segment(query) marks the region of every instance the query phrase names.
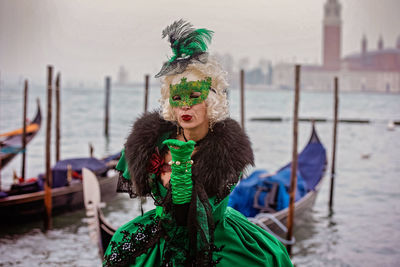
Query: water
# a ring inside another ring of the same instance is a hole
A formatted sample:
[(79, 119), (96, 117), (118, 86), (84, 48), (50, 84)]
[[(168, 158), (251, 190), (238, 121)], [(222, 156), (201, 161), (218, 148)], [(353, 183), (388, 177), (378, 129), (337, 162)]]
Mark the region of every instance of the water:
[[(330, 218), (328, 210), (330, 165), (323, 185), (312, 211), (307, 213), (302, 224), (296, 226), (295, 235), (297, 242), (293, 249), (293, 259), (297, 266), (378, 266), (400, 266), (400, 182), (398, 178), (400, 171), (400, 126), (393, 131), (385, 129), (389, 120), (400, 120), (400, 95), (378, 94), (341, 93), (339, 117), (349, 118), (372, 119), (370, 124), (339, 124), (336, 170), (334, 212)], [(111, 95), (110, 137), (107, 141), (103, 136), (104, 88), (62, 88), (62, 125), (61, 158), (88, 156), (89, 152), (88, 144), (92, 143), (95, 148), (95, 155), (99, 157), (118, 151), (122, 146), (133, 122), (143, 110), (143, 88), (122, 88), (113, 87)], [(97, 247), (90, 241), (82, 210), (54, 218), (54, 230), (45, 233), (41, 232), (42, 222), (38, 222), (4, 227), (0, 230), (0, 266), (99, 266), (101, 262), (97, 253)], [(246, 129), (252, 142), (257, 168), (266, 168), (272, 172), (289, 161), (291, 154), (292, 122), (251, 122), (249, 118), (263, 116), (292, 117), (293, 93), (288, 91), (268, 91), (254, 90), (246, 92)], [(22, 114), (22, 87), (2, 87), (0, 93), (0, 132), (20, 127)], [(302, 92), (300, 103), (300, 116), (333, 118), (333, 97), (330, 93)], [(138, 202), (120, 195), (107, 205), (105, 212), (107, 219), (115, 226), (123, 224), (139, 214)], [(29, 145), (27, 159), (27, 176), (33, 177), (44, 170), (45, 123), (41, 131)], [(35, 111), (35, 98), (40, 97), (43, 111), (46, 105), (45, 88), (37, 86), (30, 89), (28, 117), (33, 118)], [(331, 159), (332, 123), (317, 123), (317, 129)], [(2, 187), (10, 187), (13, 168), (19, 172), (21, 159), (18, 155), (2, 172)], [(299, 125), (299, 150), (305, 145), (310, 134), (311, 124), (302, 121)], [(232, 118), (239, 119), (238, 90), (231, 90), (230, 95), (230, 105)], [(150, 92), (150, 110), (158, 107), (159, 90), (155, 85)], [(145, 209), (151, 209), (153, 204), (149, 200), (145, 205)]]

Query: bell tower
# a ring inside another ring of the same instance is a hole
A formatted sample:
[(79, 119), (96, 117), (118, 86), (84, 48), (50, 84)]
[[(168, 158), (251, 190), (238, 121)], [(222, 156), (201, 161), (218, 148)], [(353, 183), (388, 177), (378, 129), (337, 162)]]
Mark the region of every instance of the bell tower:
[(328, 70), (339, 70), (340, 66), (341, 52), (341, 7), (340, 3), (336, 0), (327, 0), (324, 6), (323, 32), (323, 67)]

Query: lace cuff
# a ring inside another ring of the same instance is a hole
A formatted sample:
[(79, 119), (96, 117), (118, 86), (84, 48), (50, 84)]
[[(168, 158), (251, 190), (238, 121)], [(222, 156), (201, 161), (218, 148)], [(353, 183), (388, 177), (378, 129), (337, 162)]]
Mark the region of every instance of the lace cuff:
[(128, 193), (131, 198), (136, 198), (137, 196), (137, 194), (135, 192), (133, 184), (131, 180), (129, 178), (129, 180), (124, 177), (122, 172), (119, 171), (119, 175), (116, 192), (121, 193)]
[(124, 148), (121, 152), (121, 156), (119, 161), (116, 167), (116, 169), (119, 173), (119, 177), (116, 192), (129, 193), (130, 197), (133, 198), (137, 197), (137, 195), (135, 192), (134, 186), (131, 180), (131, 176), (129, 172), (128, 166), (126, 162), (125, 155), (125, 150)]

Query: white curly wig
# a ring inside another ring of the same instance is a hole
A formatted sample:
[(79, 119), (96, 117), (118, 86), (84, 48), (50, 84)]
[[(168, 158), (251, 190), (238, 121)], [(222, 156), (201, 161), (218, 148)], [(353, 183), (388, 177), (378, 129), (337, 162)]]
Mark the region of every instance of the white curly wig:
[[(210, 57), (209, 58), (206, 64), (198, 63), (189, 64), (186, 69), (181, 75), (185, 76), (185, 73), (192, 73), (202, 78), (211, 77), (212, 81), (211, 87), (216, 91), (214, 93), (211, 89), (205, 101), (207, 108), (207, 115), (211, 126), (217, 122), (227, 118), (229, 114), (227, 97), (226, 96), (226, 90), (228, 86), (227, 78), (227, 74), (220, 65), (214, 58)], [(160, 102), (162, 107), (161, 114), (165, 120), (172, 121), (178, 121), (169, 102), (170, 90), (170, 85), (171, 83), (177, 75), (169, 75), (171, 76), (166, 76), (162, 79), (161, 94)]]

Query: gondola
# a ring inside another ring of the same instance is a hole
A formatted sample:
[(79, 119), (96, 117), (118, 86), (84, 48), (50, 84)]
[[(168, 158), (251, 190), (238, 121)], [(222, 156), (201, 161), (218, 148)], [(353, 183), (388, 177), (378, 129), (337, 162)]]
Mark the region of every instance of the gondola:
[(101, 207), (105, 205), (101, 201), (100, 189), (100, 185), (94, 173), (88, 169), (84, 168), (83, 170), (82, 168), (83, 182), (84, 202), (86, 210), (86, 214), (88, 218), (88, 222), (90, 230), (90, 235), (94, 243), (97, 243), (99, 250), (99, 254), (101, 258), (102, 258), (107, 247), (112, 237), (116, 230), (113, 226), (106, 221), (102, 212)]
[[(321, 186), (327, 163), (325, 147), (321, 143), (313, 124), (311, 136), (307, 144), (298, 156), (298, 177), (302, 176), (303, 186), (308, 188), (304, 195), (300, 198), (296, 199), (295, 206), (295, 214), (296, 218), (302, 215), (305, 211), (313, 206), (318, 192)], [(288, 209), (287, 207), (278, 211), (274, 209), (274, 203), (277, 197), (276, 193), (271, 199), (267, 194), (261, 195), (268, 190), (259, 183), (253, 195), (241, 195), (238, 197), (249, 199), (255, 209), (259, 210), (257, 214), (253, 216), (247, 216), (249, 220), (266, 230), (278, 238), (283, 244), (293, 244), (295, 239), (287, 240), (281, 237), (282, 233), (287, 230), (285, 226), (288, 215)], [(101, 210), (100, 199), (92, 196), (97, 196), (96, 190), (96, 186), (93, 186), (95, 180), (94, 175), (87, 171), (83, 171), (84, 181), (89, 182), (86, 176), (91, 176), (93, 183), (84, 190), (87, 214), (90, 218), (91, 237), (98, 245), (101, 258), (116, 230), (116, 229), (106, 221)], [(255, 171), (240, 183), (252, 177), (255, 180), (261, 180), (275, 177), (286, 179), (290, 176), (291, 163), (289, 163), (273, 174), (269, 174), (265, 171)], [(261, 205), (258, 200), (261, 196), (267, 202), (273, 202)], [(276, 191), (276, 186), (271, 186), (270, 192)], [(239, 186), (239, 184), (232, 193), (232, 195)], [(258, 191), (258, 187), (263, 187)]]
[[(22, 152), (23, 148), (23, 126), (22, 128), (1, 134), (0, 135), (0, 169), (6, 166), (18, 153)], [(26, 127), (26, 144), (28, 144), (36, 135), (40, 129), (42, 119), (40, 105), (37, 101), (37, 110), (36, 114), (34, 118)]]
[[(99, 192), (105, 200), (109, 200), (116, 195), (116, 189), (118, 176), (114, 170), (115, 162), (120, 153), (115, 154), (117, 155), (102, 160), (94, 158), (86, 158), (68, 159), (57, 162), (52, 169), (53, 182), (52, 195), (52, 214), (55, 215), (74, 210), (84, 208), (83, 195), (83, 185), (81, 171), (83, 167), (92, 169), (99, 184)], [(44, 176), (42, 173), (36, 180), (12, 185), (10, 190), (5, 192), (1, 192), (0, 199), (0, 210), (1, 224), (6, 224), (10, 222), (21, 222), (32, 221), (43, 217), (44, 211), (44, 200), (45, 194), (43, 189), (44, 185)]]
[[(289, 212), (288, 207), (289, 196), (287, 195), (287, 201), (282, 201), (282, 197), (280, 197), (277, 188), (284, 189), (286, 195), (289, 190), (290, 184), (291, 163), (289, 163), (278, 170), (276, 173), (270, 174), (264, 170), (258, 170), (254, 172), (241, 182), (251, 181), (251, 179), (257, 180), (253, 194), (238, 194), (237, 197), (243, 202), (244, 198), (249, 199), (251, 204), (252, 214), (247, 208), (247, 212), (234, 206), (231, 201), (234, 197), (235, 191), (241, 189), (239, 184), (231, 194), (229, 205), (243, 213), (249, 220), (258, 225), (275, 236), (284, 244), (293, 244), (296, 239), (286, 240), (285, 237), (287, 232), (286, 225)], [(305, 211), (311, 209), (316, 199), (319, 190), (321, 186), (326, 169), (327, 162), (326, 151), (317, 134), (314, 123), (313, 122), (311, 135), (307, 144), (298, 155), (297, 186), (295, 209), (295, 218), (301, 218), (305, 213)], [(277, 202), (281, 201), (280, 206)]]

